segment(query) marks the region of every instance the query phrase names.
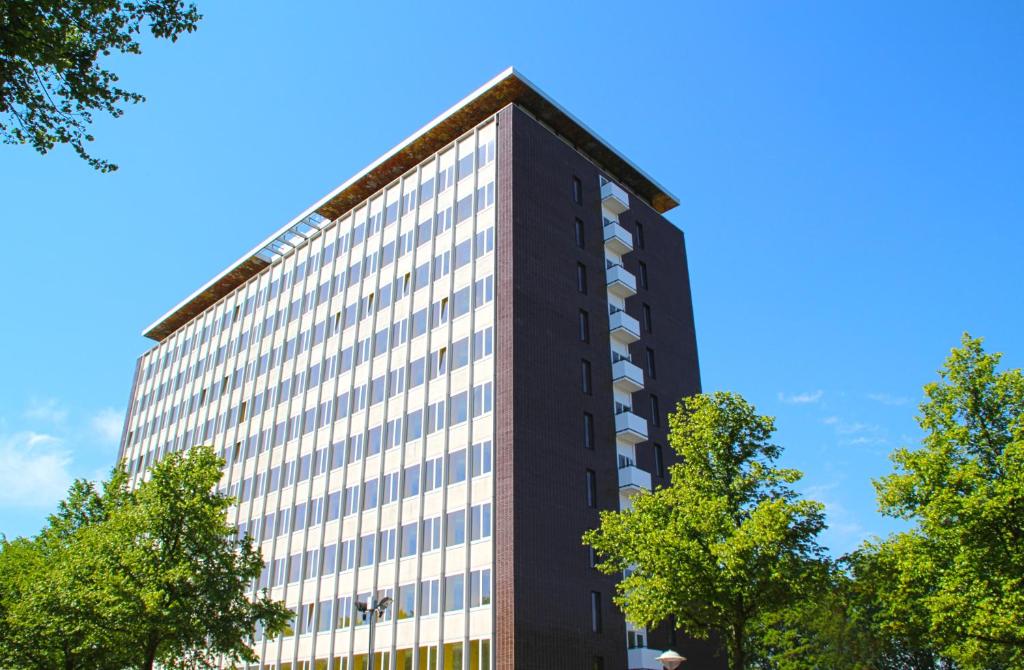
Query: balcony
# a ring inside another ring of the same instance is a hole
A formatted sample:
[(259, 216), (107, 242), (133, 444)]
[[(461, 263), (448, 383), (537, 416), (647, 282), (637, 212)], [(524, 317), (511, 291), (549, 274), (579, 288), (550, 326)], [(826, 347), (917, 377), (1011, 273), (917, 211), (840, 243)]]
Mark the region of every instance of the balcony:
[(619, 341), (627, 345), (640, 340), (640, 326), (638, 320), (632, 317), (620, 308), (612, 307), (609, 319), (609, 329), (610, 335)]
[(632, 393), (641, 390), (644, 385), (644, 378), (642, 370), (628, 359), (623, 358), (614, 362), (612, 366), (612, 376), (613, 384), (617, 389), (628, 393)]
[(602, 206), (617, 215), (629, 209), (629, 200), (628, 195), (625, 190), (613, 182), (602, 179), (601, 192)]
[(634, 444), (645, 441), (648, 436), (646, 419), (638, 416), (628, 409), (617, 412), (615, 417), (616, 438), (632, 444)]
[(651, 491), (651, 475), (630, 462), (630, 464), (619, 467), (618, 476), (620, 491), (628, 496), (633, 495), (642, 491)]
[(607, 284), (608, 291), (624, 299), (632, 296), (636, 294), (636, 279), (634, 275), (628, 271), (620, 264), (610, 264), (606, 270)]
[(645, 647), (635, 647), (627, 650), (627, 666), (629, 670), (663, 670), (663, 667), (657, 659), (662, 653), (660, 650), (652, 649)]
[(606, 220), (604, 226), (604, 241), (607, 248), (617, 254), (622, 255), (633, 251), (633, 237), (631, 233), (624, 228), (616, 221)]

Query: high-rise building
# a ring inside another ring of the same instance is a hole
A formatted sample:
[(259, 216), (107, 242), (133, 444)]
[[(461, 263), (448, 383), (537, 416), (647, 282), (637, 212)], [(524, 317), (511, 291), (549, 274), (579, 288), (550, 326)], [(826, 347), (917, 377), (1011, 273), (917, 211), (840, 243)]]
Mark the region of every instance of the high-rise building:
[[(656, 651), (677, 643), (669, 631), (649, 631), (628, 625), (612, 602), (616, 578), (598, 573), (580, 535), (597, 524), (599, 510), (627, 507), (633, 494), (663, 483), (671, 459), (665, 417), (680, 397), (699, 391), (699, 372), (683, 233), (661, 215), (677, 205), (677, 199), (517, 72), (509, 68), (279, 229), (145, 330), (158, 343), (138, 360), (120, 454), (136, 482), (165, 453), (211, 443), (226, 460), (223, 488), (237, 499), (230, 519), (260, 545), (267, 565), (255, 588), (266, 588), (296, 613), (289, 634), (272, 640), (256, 635), (261, 668), (283, 670), (367, 670), (370, 633), (357, 604), (393, 600), (375, 629), (376, 668), (617, 670), (659, 668)], [(682, 649), (698, 669), (699, 648)]]

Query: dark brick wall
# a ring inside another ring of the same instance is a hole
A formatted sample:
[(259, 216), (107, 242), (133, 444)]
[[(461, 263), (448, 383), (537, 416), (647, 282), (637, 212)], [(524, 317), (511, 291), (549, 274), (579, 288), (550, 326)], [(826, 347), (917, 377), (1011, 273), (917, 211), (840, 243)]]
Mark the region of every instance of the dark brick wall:
[[(586, 507), (586, 469), (596, 472), (598, 508), (617, 509), (618, 496), (608, 320), (598, 168), (519, 108), (507, 107), (498, 116), (496, 393), (495, 644), (498, 669), (592, 669), (594, 656), (602, 656), (607, 670), (626, 669), (625, 622), (611, 601), (616, 578), (593, 571), (580, 535), (598, 523), (598, 510)], [(699, 373), (682, 232), (633, 197), (630, 209), (621, 220), (632, 231), (638, 219), (645, 225), (645, 249), (635, 252), (647, 261), (651, 289), (628, 303), (628, 311), (639, 319), (642, 301), (651, 304), (655, 332), (643, 338), (633, 357), (639, 362), (647, 345), (656, 349), (658, 371), (652, 390), (661, 397), (663, 414), (684, 394), (699, 391)], [(590, 592), (601, 592), (603, 631), (596, 634), (591, 631)], [(593, 414), (596, 450), (583, 449), (582, 413)], [(592, 396), (581, 393), (580, 359), (590, 360), (594, 385)], [(578, 313), (581, 308), (590, 312), (590, 343), (578, 341)], [(580, 261), (587, 266), (589, 289), (585, 296), (576, 291), (576, 266)], [(584, 221), (586, 244), (582, 250), (575, 245), (574, 221)], [(583, 204), (572, 200), (572, 176), (583, 183)], [(640, 466), (652, 470), (650, 446), (640, 445)], [(646, 416), (647, 394), (633, 395), (639, 413)], [(654, 432), (669, 457), (663, 422)], [(626, 268), (636, 271), (636, 258), (630, 258)]]

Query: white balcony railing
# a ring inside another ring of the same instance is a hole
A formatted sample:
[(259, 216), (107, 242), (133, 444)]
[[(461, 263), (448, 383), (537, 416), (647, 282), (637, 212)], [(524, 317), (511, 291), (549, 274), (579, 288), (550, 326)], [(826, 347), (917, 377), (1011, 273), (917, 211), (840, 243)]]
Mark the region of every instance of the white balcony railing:
[(616, 437), (621, 440), (633, 444), (645, 441), (648, 436), (647, 420), (627, 410), (616, 412), (615, 421)]
[(618, 472), (619, 484), (620, 490), (627, 495), (632, 495), (638, 492), (651, 490), (651, 474), (632, 464), (619, 468)]
[(625, 190), (613, 182), (602, 179), (601, 191), (602, 205), (608, 210), (617, 215), (625, 211), (629, 208), (629, 197)]
[(632, 393), (641, 390), (644, 385), (644, 378), (643, 371), (637, 366), (627, 359), (621, 359), (613, 363), (612, 368), (612, 372), (613, 384), (619, 389), (627, 393)]
[(609, 318), (609, 329), (611, 336), (626, 344), (630, 344), (640, 339), (640, 326), (638, 320), (629, 315), (625, 311), (618, 308), (612, 308)]
[(652, 649), (645, 647), (635, 647), (627, 650), (627, 654), (628, 670), (663, 670), (663, 667), (657, 659), (662, 653), (660, 650)]
[(633, 251), (633, 237), (631, 233), (623, 227), (616, 221), (609, 221), (604, 224), (604, 240), (605, 244), (610, 250), (619, 255), (623, 255)]
[(637, 290), (635, 276), (619, 264), (612, 264), (607, 269), (606, 274), (608, 291), (624, 299), (636, 294)]

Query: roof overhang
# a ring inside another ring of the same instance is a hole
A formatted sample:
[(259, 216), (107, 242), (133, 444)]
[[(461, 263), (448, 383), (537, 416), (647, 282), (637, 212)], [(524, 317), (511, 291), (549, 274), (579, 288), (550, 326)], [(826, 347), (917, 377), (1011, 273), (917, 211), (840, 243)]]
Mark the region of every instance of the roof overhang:
[(296, 236), (304, 237), (300, 230), (312, 228), (340, 216), (393, 182), (418, 164), (509, 104), (519, 105), (574, 145), (614, 178), (662, 214), (680, 204), (679, 200), (513, 68), (508, 68), (328, 194), (145, 329), (143, 335), (160, 342), (272, 263), (274, 256), (280, 254)]

